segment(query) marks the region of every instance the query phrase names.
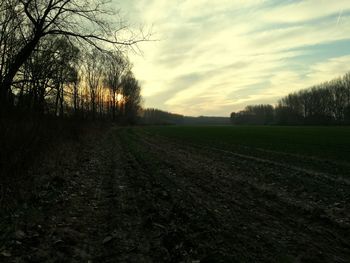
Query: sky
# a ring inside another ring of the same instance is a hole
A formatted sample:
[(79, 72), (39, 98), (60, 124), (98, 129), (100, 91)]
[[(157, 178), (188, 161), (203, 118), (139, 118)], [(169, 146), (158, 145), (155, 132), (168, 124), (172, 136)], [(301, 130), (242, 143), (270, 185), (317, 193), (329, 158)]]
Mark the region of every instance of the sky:
[(282, 0), (130, 0), (117, 1), (116, 5), (132, 28), (136, 29), (142, 27), (145, 31), (152, 30), (151, 41), (140, 43), (139, 48), (143, 54), (130, 52), (130, 58), (136, 78), (140, 81), (145, 107), (157, 108), (176, 113), (195, 116), (203, 115), (218, 116), (228, 116), (231, 112), (242, 110), (246, 105), (267, 103), (274, 104), (284, 95), (341, 76), (350, 70), (350, 0), (306, 0), (302, 1)]

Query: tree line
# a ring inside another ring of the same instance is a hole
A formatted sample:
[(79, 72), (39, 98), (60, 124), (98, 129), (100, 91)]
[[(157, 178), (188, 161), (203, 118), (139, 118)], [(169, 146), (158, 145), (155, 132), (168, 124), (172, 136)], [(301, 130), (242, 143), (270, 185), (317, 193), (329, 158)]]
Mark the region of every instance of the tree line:
[(152, 108), (148, 108), (141, 111), (140, 123), (144, 125), (225, 125), (230, 124), (230, 119), (227, 117), (201, 116), (197, 117), (186, 116), (179, 114), (172, 113)]
[(296, 92), (290, 94), (280, 99), (276, 106), (268, 105), (249, 105), (242, 111), (231, 113), (230, 117), (232, 124), (252, 124), (265, 125), (271, 124), (294, 125), (337, 125), (350, 124), (350, 72), (342, 77)]
[(94, 119), (99, 118), (105, 118), (134, 122), (141, 105), (140, 85), (133, 74), (131, 64), (122, 48), (132, 46), (148, 37), (133, 35), (122, 22), (115, 23), (110, 19), (117, 17), (116, 13), (111, 11), (108, 1), (82, 0), (3, 0), (0, 4), (0, 110), (1, 116), (7, 116), (12, 112), (47, 114), (58, 117), (71, 116)]
[(148, 108), (143, 110), (141, 116), (140, 123), (146, 125), (168, 125), (179, 124), (183, 124), (184, 120), (184, 116), (179, 114), (172, 113), (153, 108)]

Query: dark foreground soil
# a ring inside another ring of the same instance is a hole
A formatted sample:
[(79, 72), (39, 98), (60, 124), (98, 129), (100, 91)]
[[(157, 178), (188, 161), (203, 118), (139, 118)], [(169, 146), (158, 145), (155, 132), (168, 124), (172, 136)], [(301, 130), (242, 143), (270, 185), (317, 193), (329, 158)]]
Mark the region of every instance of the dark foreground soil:
[(0, 241), (0, 262), (350, 262), (350, 181), (336, 174), (321, 173), (286, 165), (277, 159), (273, 161), (238, 153), (221, 151), (215, 148), (194, 146), (151, 135), (141, 129), (113, 128), (101, 136), (93, 136), (78, 147), (70, 149), (66, 159), (55, 165), (44, 164), (35, 171), (41, 179), (35, 192), (30, 199), (9, 211), (1, 212)]

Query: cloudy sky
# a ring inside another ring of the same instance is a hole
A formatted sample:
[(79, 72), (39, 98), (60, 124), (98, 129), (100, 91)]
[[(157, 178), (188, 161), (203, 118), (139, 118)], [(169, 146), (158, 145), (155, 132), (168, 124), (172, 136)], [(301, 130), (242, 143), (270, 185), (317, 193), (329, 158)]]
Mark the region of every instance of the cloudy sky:
[(154, 107), (173, 112), (189, 115), (206, 115), (227, 116), (230, 112), (242, 109), (248, 104), (265, 103), (274, 103), (282, 96), (294, 91), (337, 77), (350, 70), (350, 0), (306, 0), (302, 1), (282, 0), (128, 0), (118, 4), (127, 19), (136, 26), (142, 24), (147, 28), (152, 26), (153, 38), (159, 40), (140, 44), (143, 55), (130, 54), (135, 74), (141, 83), (146, 107)]

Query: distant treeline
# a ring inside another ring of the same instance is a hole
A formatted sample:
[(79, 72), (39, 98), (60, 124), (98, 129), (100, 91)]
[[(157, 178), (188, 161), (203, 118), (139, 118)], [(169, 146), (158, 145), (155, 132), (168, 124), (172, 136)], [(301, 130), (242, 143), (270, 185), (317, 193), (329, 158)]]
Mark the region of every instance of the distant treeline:
[(152, 108), (148, 108), (150, 109), (144, 109), (142, 113), (141, 120), (140, 120), (142, 124), (155, 125), (161, 125), (178, 124), (182, 124), (184, 116), (182, 115), (172, 113)]
[(230, 119), (226, 117), (215, 117), (207, 116), (193, 117), (185, 116), (164, 111), (156, 109), (151, 108), (143, 110), (141, 119), (141, 123), (147, 125), (225, 125), (230, 124)]
[(266, 125), (271, 124), (294, 125), (333, 125), (350, 124), (350, 72), (344, 76), (319, 85), (290, 94), (279, 100), (276, 106), (268, 105), (251, 105), (246, 107), (243, 111), (237, 112), (232, 112), (230, 117), (232, 124), (249, 124)]

